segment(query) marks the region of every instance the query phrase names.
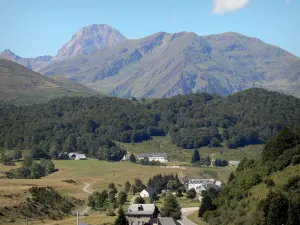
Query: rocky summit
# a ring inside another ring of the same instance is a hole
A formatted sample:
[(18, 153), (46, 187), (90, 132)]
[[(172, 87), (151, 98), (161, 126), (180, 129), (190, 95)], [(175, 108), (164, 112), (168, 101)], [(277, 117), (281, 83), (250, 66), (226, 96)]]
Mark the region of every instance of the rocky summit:
[(77, 56), (83, 54), (87, 54), (91, 52), (96, 50), (100, 50), (123, 42), (127, 39), (120, 33), (120, 32), (111, 27), (107, 25), (99, 24), (92, 24), (92, 25), (85, 27), (81, 29), (73, 36), (71, 40), (62, 47), (57, 54), (56, 59), (63, 59), (72, 57)]

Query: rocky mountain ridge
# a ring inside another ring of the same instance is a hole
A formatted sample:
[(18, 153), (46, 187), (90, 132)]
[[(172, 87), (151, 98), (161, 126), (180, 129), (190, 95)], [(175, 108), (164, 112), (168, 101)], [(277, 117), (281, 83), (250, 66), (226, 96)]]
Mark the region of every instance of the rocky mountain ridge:
[(120, 33), (120, 32), (109, 26), (104, 24), (93, 24), (82, 28), (72, 36), (72, 39), (64, 45), (62, 47), (58, 52), (56, 56), (41, 56), (34, 58), (23, 58), (13, 53), (9, 48), (0, 53), (0, 58), (7, 59), (18, 63), (30, 69), (35, 71), (39, 71), (50, 64), (82, 54), (87, 54), (94, 51), (99, 50), (121, 43), (127, 39)]
[(55, 57), (47, 56), (30, 59), (22, 58), (7, 50), (3, 52), (0, 56), (17, 62), (33, 70), (38, 71), (47, 76), (66, 77), (92, 88), (111, 95), (122, 97), (149, 97), (154, 98), (175, 96), (173, 95), (200, 92), (216, 93), (226, 95), (253, 87), (260, 87), (281, 92), (300, 97), (300, 59), (288, 52), (278, 47), (263, 42), (257, 38), (248, 37), (234, 32), (204, 36), (189, 32), (170, 33), (160, 32), (140, 39), (128, 40), (116, 30), (107, 25), (97, 25), (93, 24), (78, 31), (69, 42), (64, 45)]

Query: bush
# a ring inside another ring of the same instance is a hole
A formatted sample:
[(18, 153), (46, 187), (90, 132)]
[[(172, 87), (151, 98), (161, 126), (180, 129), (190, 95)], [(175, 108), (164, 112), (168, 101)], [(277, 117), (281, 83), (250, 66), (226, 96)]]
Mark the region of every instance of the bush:
[(265, 182), (265, 183), (267, 186), (268, 187), (274, 187), (275, 185), (274, 181), (271, 179), (267, 179)]
[(292, 160), (291, 164), (294, 165), (296, 165), (300, 163), (300, 155), (297, 155), (293, 157)]
[(187, 198), (190, 199), (194, 199), (196, 196), (196, 192), (194, 188), (193, 188), (187, 191)]
[(106, 216), (116, 216), (116, 215), (113, 209), (108, 209), (106, 212)]
[(139, 196), (140, 197), (136, 197), (134, 200), (134, 203), (137, 204), (145, 204), (145, 199)]

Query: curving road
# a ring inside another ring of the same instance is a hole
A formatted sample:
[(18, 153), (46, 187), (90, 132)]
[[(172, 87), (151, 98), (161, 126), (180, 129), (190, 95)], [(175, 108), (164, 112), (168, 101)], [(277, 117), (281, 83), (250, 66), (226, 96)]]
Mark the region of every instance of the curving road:
[(90, 194), (94, 193), (90, 191), (87, 189), (92, 185), (89, 183), (83, 183), (86, 185), (83, 187), (83, 191), (89, 194)]
[[(85, 185), (82, 190), (88, 194), (92, 194), (94, 192), (92, 191), (87, 190), (90, 188), (91, 184), (89, 183), (84, 183)], [(91, 209), (91, 207), (88, 207), (84, 209), (81, 213), (82, 215), (83, 213), (83, 215), (88, 213)]]
[(182, 219), (177, 221), (179, 222), (179, 223), (183, 225), (198, 225), (193, 222), (187, 219), (187, 216), (191, 214), (199, 209), (199, 207), (191, 207), (189, 208), (183, 208), (181, 209), (182, 215)]

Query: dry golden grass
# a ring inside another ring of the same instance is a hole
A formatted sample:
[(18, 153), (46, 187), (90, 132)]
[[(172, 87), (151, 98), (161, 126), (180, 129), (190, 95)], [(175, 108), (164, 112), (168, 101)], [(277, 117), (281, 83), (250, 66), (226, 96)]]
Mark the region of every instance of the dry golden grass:
[[(65, 195), (69, 195), (79, 199), (87, 200), (88, 194), (82, 190), (84, 183), (90, 183), (93, 190), (100, 190), (107, 189), (108, 184), (113, 181), (116, 185), (117, 189), (122, 190), (126, 181), (133, 182), (135, 178), (140, 178), (145, 184), (150, 177), (159, 173), (163, 174), (172, 173), (177, 173), (183, 171), (190, 177), (197, 178), (205, 178), (210, 177), (222, 179), (223, 176), (227, 178), (232, 168), (226, 168), (218, 169), (210, 167), (211, 168), (187, 167), (185, 170), (177, 168), (165, 168), (153, 166), (145, 166), (128, 162), (107, 162), (89, 158), (88, 160), (79, 161), (75, 160), (60, 160), (54, 161), (55, 165), (58, 171), (48, 176), (41, 179), (0, 179), (0, 207), (13, 206), (25, 201), (29, 194), (27, 191), (30, 187), (37, 186), (52, 186), (62, 194)], [(112, 222), (113, 217), (108, 217), (104, 214), (94, 213), (86, 217), (82, 218), (82, 221), (92, 224), (100, 224)], [(64, 225), (75, 224), (76, 219), (73, 216), (62, 221), (30, 221), (30, 224), (66, 224)], [(16, 168), (19, 164), (16, 167), (0, 166), (0, 171), (4, 172), (10, 169)], [(62, 181), (68, 179), (72, 179), (76, 182), (75, 184)], [(24, 221), (16, 221), (15, 224), (24, 224)], [(3, 195), (10, 195), (13, 197), (6, 197)]]

